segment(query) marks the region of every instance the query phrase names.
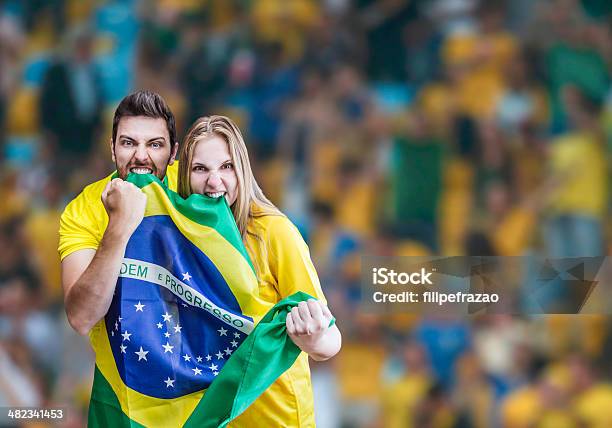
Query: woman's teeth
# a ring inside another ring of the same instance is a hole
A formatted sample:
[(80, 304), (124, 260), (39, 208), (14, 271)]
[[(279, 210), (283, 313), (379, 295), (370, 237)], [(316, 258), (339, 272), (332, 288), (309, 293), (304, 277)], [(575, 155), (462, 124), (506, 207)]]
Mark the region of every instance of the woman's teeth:
[(211, 198), (216, 198), (224, 195), (226, 193), (224, 192), (213, 192), (215, 193), (209, 192), (204, 193)]
[(130, 170), (132, 173), (141, 174), (148, 174), (152, 173), (152, 170), (148, 168), (133, 168)]

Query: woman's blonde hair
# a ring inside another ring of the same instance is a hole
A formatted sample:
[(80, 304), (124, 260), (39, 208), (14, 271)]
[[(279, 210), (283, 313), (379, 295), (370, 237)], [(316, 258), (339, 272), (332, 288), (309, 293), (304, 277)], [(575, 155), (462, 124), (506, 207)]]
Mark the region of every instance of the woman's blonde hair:
[(237, 177), (238, 186), (237, 198), (231, 208), (242, 238), (245, 239), (250, 218), (268, 215), (284, 215), (267, 198), (257, 183), (253, 174), (249, 160), (247, 149), (241, 132), (231, 119), (225, 116), (213, 115), (198, 118), (189, 130), (185, 138), (179, 159), (178, 182), (178, 192), (183, 198), (187, 198), (191, 193), (190, 172), (195, 148), (199, 142), (218, 136), (226, 141)]

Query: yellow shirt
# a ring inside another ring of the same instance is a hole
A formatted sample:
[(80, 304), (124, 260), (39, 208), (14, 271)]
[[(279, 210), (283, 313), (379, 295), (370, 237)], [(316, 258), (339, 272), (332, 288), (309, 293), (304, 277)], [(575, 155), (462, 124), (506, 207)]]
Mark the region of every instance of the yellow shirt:
[(362, 402), (377, 403), (381, 397), (382, 391), (382, 386), (381, 382), (383, 367), (387, 357), (387, 353), (383, 345), (372, 341), (364, 342), (358, 341), (344, 342), (342, 351), (337, 358), (337, 368), (338, 382), (341, 398), (348, 402)]
[(61, 282), (61, 272), (58, 257), (56, 252), (59, 240), (58, 230), (54, 227), (49, 227), (49, 225), (58, 225), (60, 218), (60, 213), (58, 209), (50, 208), (40, 210), (36, 210), (32, 211), (26, 222), (26, 232), (28, 239), (32, 244), (31, 249), (35, 264), (43, 275), (47, 296), (53, 300), (62, 299)]
[(561, 183), (551, 197), (551, 210), (556, 214), (588, 215), (602, 218), (607, 208), (607, 169), (605, 152), (595, 136), (585, 132), (575, 132), (559, 138), (552, 144), (550, 156), (552, 173), (560, 177)]
[(581, 422), (589, 427), (596, 428), (607, 428), (612, 427), (612, 414), (609, 410), (612, 406), (612, 385), (602, 382), (593, 386), (579, 395), (576, 400), (573, 407)]
[[(308, 247), (293, 224), (285, 216), (263, 216), (252, 220), (249, 230), (257, 234), (260, 239), (249, 235), (246, 242), (248, 251), (258, 275), (261, 297), (270, 303), (269, 307), (286, 297), (298, 291), (303, 291), (319, 299), (324, 300), (317, 274), (310, 258)], [(273, 384), (240, 416), (229, 425), (233, 428), (259, 426), (290, 427), (310, 427), (315, 425), (312, 389), (307, 354), (301, 353), (294, 365)], [(87, 186), (66, 208), (61, 218), (59, 252), (62, 260), (74, 251), (87, 248), (97, 249), (108, 224), (108, 216), (101, 201), (101, 194), (111, 176)], [(177, 168), (175, 163), (167, 172), (168, 184), (171, 189), (176, 189)]]
[(527, 428), (533, 426), (536, 422), (542, 410), (542, 406), (537, 392), (534, 387), (529, 386), (510, 393), (501, 405), (502, 425), (509, 428)]
[[(270, 307), (284, 298), (298, 291), (303, 291), (321, 300), (325, 301), (316, 271), (310, 258), (308, 247), (294, 225), (285, 216), (267, 215), (254, 218), (248, 228), (249, 232), (255, 233), (258, 238), (249, 234), (247, 238), (247, 249), (256, 269), (260, 290), (260, 297), (270, 303)], [(273, 384), (240, 416), (230, 424), (231, 428), (260, 426), (273, 427), (315, 427), (313, 395), (307, 354), (301, 353), (294, 365)]]
[(504, 72), (516, 52), (516, 40), (510, 33), (500, 32), (494, 34), (484, 35), (468, 34), (456, 35), (448, 38), (442, 50), (443, 59), (446, 65), (456, 70), (456, 82), (455, 93), (458, 106), (461, 111), (477, 118), (488, 118), (495, 112), (494, 106), (498, 98), (502, 93), (504, 88)]
[(545, 410), (539, 417), (537, 422), (534, 426), (537, 428), (578, 428), (579, 426), (574, 415), (569, 410), (565, 409), (551, 409), (549, 410)]
[(405, 376), (395, 383), (389, 386), (385, 391), (383, 397), (383, 426), (386, 428), (411, 428), (415, 426), (412, 418), (418, 405), (426, 396), (428, 388), (432, 385), (432, 381), (429, 376), (422, 374)]
[(533, 212), (519, 206), (512, 209), (495, 228), (492, 232), (492, 240), (499, 255), (506, 256), (517, 256), (522, 255), (527, 248), (533, 235), (533, 231), (536, 224), (536, 218)]

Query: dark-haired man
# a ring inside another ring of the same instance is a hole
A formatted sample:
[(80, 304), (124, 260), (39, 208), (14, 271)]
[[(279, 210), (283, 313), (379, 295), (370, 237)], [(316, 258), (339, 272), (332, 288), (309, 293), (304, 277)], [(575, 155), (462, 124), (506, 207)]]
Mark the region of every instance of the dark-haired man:
[(86, 187), (66, 208), (61, 216), (59, 252), (62, 263), (62, 280), (66, 311), (70, 325), (81, 334), (87, 334), (96, 323), (104, 317), (110, 305), (128, 240), (143, 218), (146, 204), (146, 197), (139, 188), (124, 180), (129, 173), (156, 175), (160, 180), (166, 180), (171, 189), (176, 190), (176, 169), (167, 168), (174, 163), (178, 147), (174, 116), (162, 97), (149, 91), (139, 91), (124, 98), (116, 109), (113, 121), (112, 137), (110, 143), (112, 158), (116, 165), (117, 177), (109, 176)]

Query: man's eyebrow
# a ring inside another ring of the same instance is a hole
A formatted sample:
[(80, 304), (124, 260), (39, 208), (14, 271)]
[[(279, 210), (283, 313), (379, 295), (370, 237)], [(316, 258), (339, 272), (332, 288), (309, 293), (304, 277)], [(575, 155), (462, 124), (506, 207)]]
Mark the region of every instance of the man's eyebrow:
[[(164, 142), (166, 142), (166, 138), (161, 136), (157, 136), (159, 137), (154, 137), (146, 141), (149, 142), (160, 140)], [(124, 139), (132, 141), (136, 141), (137, 140), (133, 138), (128, 135), (122, 134), (117, 138), (122, 139)]]
[(155, 137), (148, 140), (148, 142), (152, 142), (155, 141), (160, 140), (164, 142), (166, 142), (166, 138), (161, 136), (157, 137)]

